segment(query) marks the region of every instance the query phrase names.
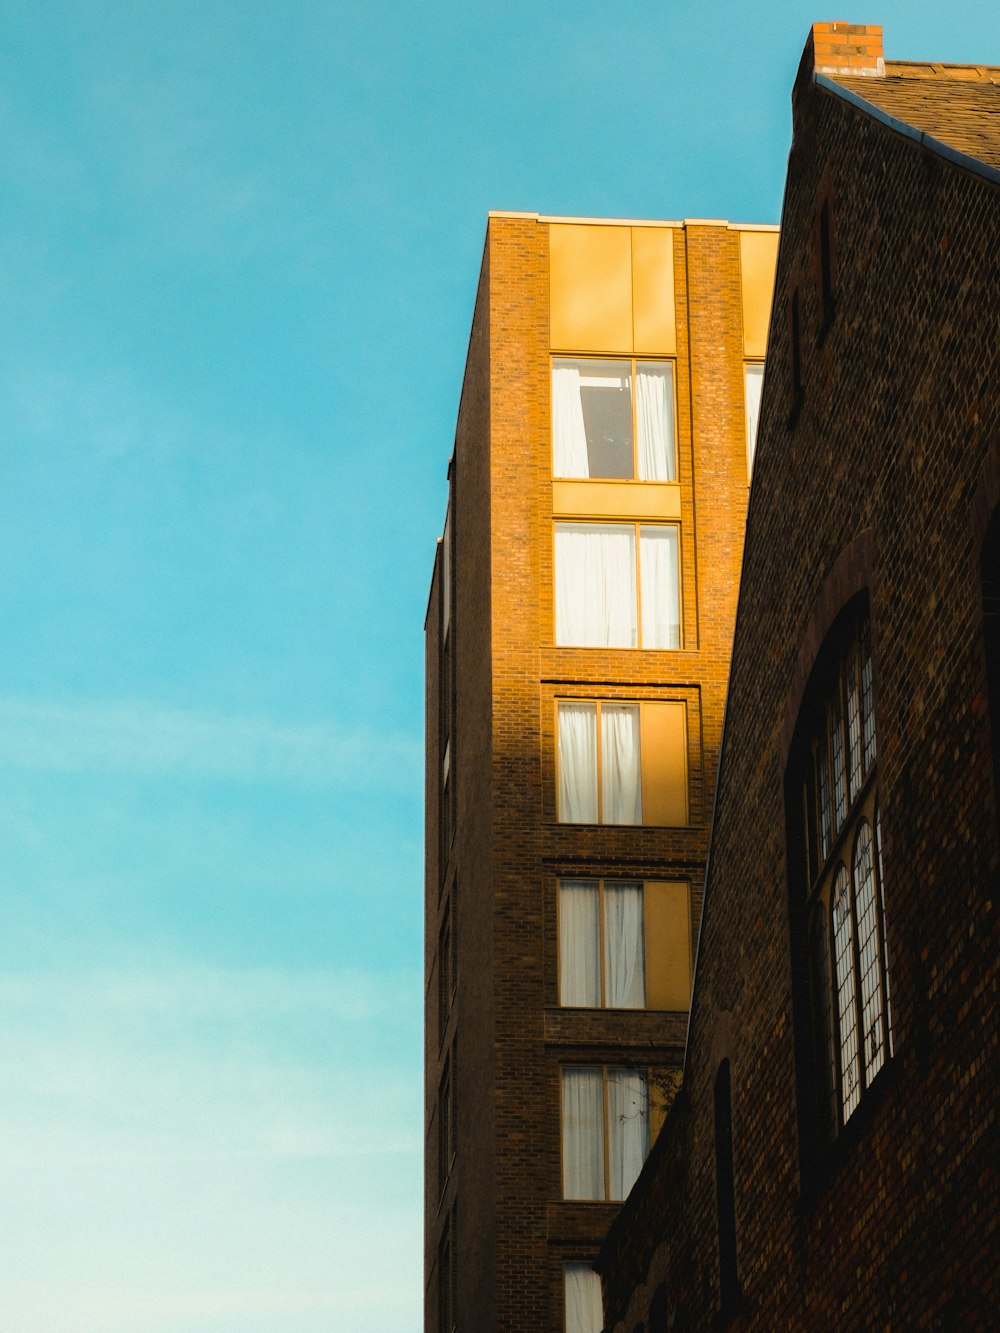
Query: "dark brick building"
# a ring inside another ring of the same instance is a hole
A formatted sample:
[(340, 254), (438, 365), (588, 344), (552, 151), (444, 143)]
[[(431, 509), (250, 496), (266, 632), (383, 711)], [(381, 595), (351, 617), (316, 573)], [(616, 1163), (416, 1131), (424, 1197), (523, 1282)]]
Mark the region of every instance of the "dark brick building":
[(723, 222), (615, 223), (494, 213), (490, 218), (451, 464), (448, 513), (434, 568), (427, 621), (425, 1318), (427, 1330), (597, 1333), (602, 1316), (594, 1258), (658, 1128), (657, 1109), (682, 1057), (724, 700), (748, 493), (748, 429), (759, 389), (777, 246), (776, 227), (736, 227)]
[(617, 1333), (690, 1329), (994, 1329), (1000, 1326), (997, 1250), (997, 948), (1000, 665), (1000, 69), (883, 62), (880, 29), (821, 23), (812, 30), (792, 95), (794, 120), (765, 381), (682, 1090), (600, 1254), (607, 1328)]

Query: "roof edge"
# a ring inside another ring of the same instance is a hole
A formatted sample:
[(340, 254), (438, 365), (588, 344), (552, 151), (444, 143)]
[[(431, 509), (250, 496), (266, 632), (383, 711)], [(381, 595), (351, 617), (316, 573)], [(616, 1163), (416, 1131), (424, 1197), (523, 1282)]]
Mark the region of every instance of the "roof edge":
[(893, 131), (913, 141), (951, 163), (995, 184), (1000, 184), (1000, 169), (961, 151), (904, 121), (892, 116), (880, 107), (839, 84), (836, 79), (817, 72), (812, 76), (815, 86), (841, 99)]

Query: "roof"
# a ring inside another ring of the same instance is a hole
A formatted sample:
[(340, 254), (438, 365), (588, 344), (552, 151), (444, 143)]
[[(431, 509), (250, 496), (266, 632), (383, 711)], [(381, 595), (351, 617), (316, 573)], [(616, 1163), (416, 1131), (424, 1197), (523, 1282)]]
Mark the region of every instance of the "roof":
[(1000, 169), (1000, 66), (951, 65), (910, 62), (885, 62), (885, 76), (826, 74), (823, 81), (876, 108), (902, 127), (908, 126), (964, 156)]

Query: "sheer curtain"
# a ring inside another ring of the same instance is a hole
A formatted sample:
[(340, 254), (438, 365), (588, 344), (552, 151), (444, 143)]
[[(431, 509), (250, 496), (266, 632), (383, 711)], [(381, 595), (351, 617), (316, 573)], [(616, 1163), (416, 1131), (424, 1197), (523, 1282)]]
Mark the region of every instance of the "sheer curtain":
[(643, 904), (643, 885), (637, 884), (605, 885), (605, 953), (606, 1003), (608, 1007), (623, 1008), (641, 1008), (645, 1006)]
[(756, 445), (764, 372), (764, 366), (760, 364), (747, 364), (745, 368), (745, 393), (748, 472), (752, 473)]
[(640, 749), (639, 732), (639, 708), (635, 705), (609, 705), (602, 706), (602, 822), (606, 824), (637, 825), (642, 823)]
[(637, 611), (635, 577), (635, 530), (631, 525), (558, 523), (555, 530), (556, 643), (564, 646), (635, 647), (637, 643)]
[(567, 1199), (605, 1199), (603, 1078), (601, 1068), (564, 1068), (562, 1074), (563, 1196)]
[(648, 1103), (646, 1078), (642, 1072), (621, 1068), (608, 1069), (608, 1092), (610, 1139), (610, 1196), (614, 1201), (626, 1198), (640, 1172), (648, 1151)]
[(579, 823), (596, 823), (598, 819), (596, 708), (594, 704), (580, 703), (561, 703), (558, 707), (558, 817), (560, 822)]
[(636, 414), (639, 479), (649, 481), (672, 481), (676, 479), (673, 377), (671, 363), (641, 363), (637, 365), (636, 388)]
[(559, 893), (560, 980), (560, 1005), (598, 1007), (600, 1002), (599, 917), (599, 893), (597, 884), (592, 881), (561, 881)]
[(678, 529), (674, 526), (641, 526), (640, 531), (640, 556), (642, 599), (642, 647), (647, 648), (668, 649), (680, 647), (681, 640), (678, 543)]
[(590, 474), (587, 440), (580, 390), (581, 375), (578, 367), (556, 361), (553, 367), (552, 398), (553, 426), (553, 475), (557, 477), (587, 478)]
[(571, 1263), (565, 1266), (565, 1333), (601, 1333), (604, 1321), (601, 1282), (598, 1274), (589, 1264)]

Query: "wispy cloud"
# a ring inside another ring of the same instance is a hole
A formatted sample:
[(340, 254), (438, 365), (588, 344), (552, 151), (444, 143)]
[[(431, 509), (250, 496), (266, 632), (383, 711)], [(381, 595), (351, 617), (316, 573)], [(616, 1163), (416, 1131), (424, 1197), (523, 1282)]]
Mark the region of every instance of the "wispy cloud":
[(126, 700), (94, 703), (63, 703), (44, 699), (0, 698), (0, 766), (59, 772), (118, 772), (150, 777), (160, 776), (256, 783), (303, 783), (343, 787), (355, 792), (377, 787), (396, 792), (414, 792), (420, 779), (421, 745), (415, 736), (405, 733), (379, 733), (367, 728), (348, 729), (332, 722), (290, 724), (259, 718), (215, 715), (169, 708), (151, 702)]
[(0, 1260), (0, 1326), (24, 1333), (134, 1333), (219, 1333), (223, 1330), (380, 1333), (410, 1328), (419, 1293), (418, 1189), (420, 1152), (419, 979), (414, 973), (177, 967), (155, 970), (34, 971), (0, 977), (0, 1228), (8, 1239)]

